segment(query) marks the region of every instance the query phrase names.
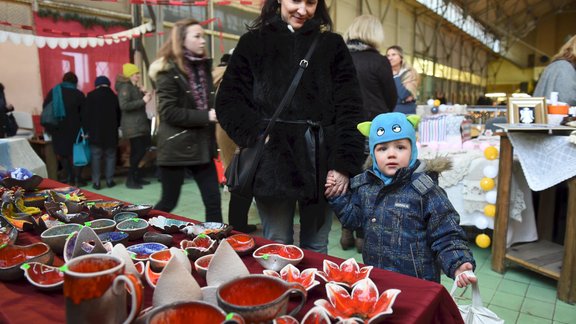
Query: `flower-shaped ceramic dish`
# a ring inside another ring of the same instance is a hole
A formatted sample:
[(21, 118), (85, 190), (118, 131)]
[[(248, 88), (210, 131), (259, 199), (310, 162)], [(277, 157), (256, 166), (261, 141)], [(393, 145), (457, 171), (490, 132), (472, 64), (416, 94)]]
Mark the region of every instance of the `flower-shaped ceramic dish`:
[(57, 290), (62, 288), (64, 280), (64, 275), (59, 267), (50, 266), (42, 263), (36, 262), (30, 262), (22, 264), (21, 268), (24, 272), (24, 275), (29, 282), (38, 289), (48, 291)]
[(54, 255), (53, 255), (52, 251), (48, 245), (44, 243), (39, 242), (27, 246), (11, 245), (6, 246), (0, 250), (0, 280), (5, 281), (13, 280), (21, 278), (23, 275), (23, 271), (19, 268), (25, 263), (34, 262), (38, 262), (46, 264), (52, 264)]
[(113, 216), (113, 220), (117, 223), (119, 223), (125, 220), (129, 219), (138, 218), (138, 214), (133, 212), (126, 212), (123, 211), (119, 212)]
[(6, 245), (13, 244), (16, 240), (18, 236), (18, 230), (12, 224), (2, 217), (0, 217), (0, 248), (5, 246)]
[(205, 255), (212, 254), (215, 252), (218, 245), (218, 241), (204, 234), (196, 236), (193, 240), (187, 240), (185, 239), (180, 242), (180, 248), (186, 251), (189, 258), (194, 261), (200, 257)]
[(96, 219), (103, 218), (112, 219), (114, 215), (121, 211), (122, 207), (122, 203), (118, 201), (97, 201), (95, 202), (91, 202), (87, 203), (88, 208), (92, 217)]
[(251, 253), (254, 249), (256, 245), (254, 240), (252, 236), (242, 233), (238, 233), (240, 234), (235, 234), (228, 237), (226, 239), (232, 248), (240, 255), (245, 255)]
[(128, 234), (124, 232), (118, 231), (115, 231), (111, 232), (106, 232), (98, 234), (98, 236), (102, 242), (103, 243), (110, 242), (114, 245), (120, 243), (126, 243), (128, 240)]
[(125, 248), (131, 256), (132, 260), (137, 261), (149, 261), (149, 256), (155, 252), (163, 250), (168, 249), (168, 247), (162, 244), (158, 243), (142, 243), (134, 245)]
[(181, 231), (188, 235), (193, 237), (197, 236), (201, 234), (207, 235), (213, 238), (218, 240), (223, 238), (229, 235), (232, 230), (231, 226), (227, 224), (216, 222), (206, 222), (193, 225), (189, 225), (182, 229)]
[(114, 220), (110, 219), (94, 219), (96, 220), (89, 221), (84, 223), (85, 226), (88, 226), (92, 228), (96, 234), (100, 234), (102, 233), (114, 231), (115, 228), (117, 224)]
[(43, 179), (41, 176), (36, 175), (32, 175), (32, 176), (28, 178), (23, 180), (19, 180), (11, 177), (7, 177), (1, 180), (0, 183), (3, 186), (7, 188), (11, 188), (15, 186), (21, 187), (22, 188), (26, 191), (33, 191), (39, 186)]
[(43, 208), (45, 202), (47, 198), (45, 195), (36, 195), (32, 196), (24, 196), (23, 198), (25, 206), (35, 207), (39, 208)]
[(203, 256), (199, 258), (194, 262), (194, 266), (196, 270), (201, 276), (205, 278), (210, 263), (214, 254), (209, 254)]
[(360, 280), (368, 278), (373, 266), (367, 266), (360, 268), (358, 264), (354, 258), (350, 258), (338, 265), (332, 261), (326, 260), (323, 261), (323, 271), (317, 271), (318, 276), (328, 283), (334, 283), (350, 288)]
[(84, 210), (84, 202), (77, 202), (70, 200), (63, 202), (57, 202), (53, 200), (46, 200), (44, 203), (44, 208), (51, 216), (56, 217), (55, 213), (60, 211), (64, 214), (74, 214), (79, 213)]
[(315, 274), (317, 269), (313, 268), (309, 268), (302, 271), (302, 272), (292, 264), (288, 264), (278, 272), (271, 270), (263, 270), (263, 274), (281, 279), (288, 282), (299, 283), (308, 291), (319, 284), (319, 281), (315, 280)]
[(47, 190), (45, 194), (47, 195), (49, 199), (55, 202), (61, 202), (65, 203), (69, 201), (76, 202), (81, 202), (85, 200), (85, 197), (81, 194), (79, 189), (76, 189), (72, 187), (63, 188), (51, 190)]
[(81, 231), (82, 225), (76, 224), (65, 224), (56, 226), (55, 226), (44, 231), (41, 235), (41, 239), (44, 243), (48, 244), (55, 254), (62, 255), (63, 250), (67, 237), (77, 231)]
[(355, 284), (351, 295), (347, 289), (339, 285), (330, 283), (326, 284), (326, 292), (329, 300), (316, 300), (314, 305), (324, 308), (330, 317), (343, 321), (347, 319), (357, 318), (366, 323), (382, 323), (383, 317), (393, 312), (392, 307), (397, 296), (401, 291), (397, 289), (389, 289), (385, 291), (380, 295), (377, 287), (371, 279), (367, 278), (361, 280)]
[(159, 215), (160, 216), (153, 217), (148, 220), (149, 224), (153, 227), (164, 233), (171, 234), (178, 233), (182, 229), (192, 223), (179, 220), (169, 218)]
[(84, 224), (89, 219), (89, 215), (87, 212), (71, 213), (66, 214), (63, 210), (58, 210), (51, 213), (51, 216), (66, 224), (72, 223), (79, 224)]
[(145, 242), (155, 242), (163, 244), (168, 246), (172, 246), (172, 243), (173, 239), (172, 235), (168, 234), (159, 233), (148, 231), (143, 236), (144, 243)]
[(152, 210), (153, 206), (154, 205), (148, 204), (132, 204), (134, 205), (123, 206), (122, 211), (130, 212), (134, 212), (138, 214), (139, 217), (143, 217), (148, 215), (148, 213)]
[(266, 269), (275, 271), (279, 271), (288, 264), (296, 265), (303, 259), (304, 255), (303, 251), (298, 247), (294, 245), (288, 245), (277, 243), (273, 243), (262, 246), (253, 252), (253, 257)]
[(129, 241), (137, 240), (143, 237), (144, 233), (146, 233), (148, 229), (148, 223), (146, 220), (138, 218), (130, 219), (121, 222), (116, 225), (117, 230), (125, 232), (129, 235)]

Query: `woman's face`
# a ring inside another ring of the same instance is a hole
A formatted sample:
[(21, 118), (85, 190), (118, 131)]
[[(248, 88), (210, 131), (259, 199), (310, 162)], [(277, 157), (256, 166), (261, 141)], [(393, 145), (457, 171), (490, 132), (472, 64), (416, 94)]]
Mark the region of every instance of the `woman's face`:
[(204, 30), (200, 25), (196, 24), (195, 25), (191, 25), (186, 28), (186, 35), (184, 41), (184, 47), (188, 50), (195, 55), (200, 56), (204, 56), (205, 52), (205, 47), (206, 41), (204, 37)]
[(402, 58), (397, 50), (393, 49), (389, 49), (386, 55), (389, 60), (392, 67), (396, 67), (400, 66), (402, 62)]
[(291, 25), (294, 30), (301, 28), (307, 20), (311, 19), (314, 15), (318, 4), (318, 0), (280, 0), (281, 14), (282, 20)]

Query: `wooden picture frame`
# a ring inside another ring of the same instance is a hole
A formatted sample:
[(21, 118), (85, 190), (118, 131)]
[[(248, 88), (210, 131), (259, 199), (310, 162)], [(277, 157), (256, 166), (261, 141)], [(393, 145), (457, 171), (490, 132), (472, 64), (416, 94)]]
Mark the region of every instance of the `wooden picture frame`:
[(547, 124), (547, 110), (545, 97), (514, 98), (509, 97), (507, 116), (509, 124)]

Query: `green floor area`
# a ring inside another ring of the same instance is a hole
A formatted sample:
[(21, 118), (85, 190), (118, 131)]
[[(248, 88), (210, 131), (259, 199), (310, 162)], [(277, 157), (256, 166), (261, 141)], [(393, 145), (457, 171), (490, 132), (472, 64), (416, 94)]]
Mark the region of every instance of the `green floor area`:
[[(574, 323), (576, 318), (576, 305), (571, 305), (556, 299), (556, 281), (529, 271), (519, 266), (510, 265), (505, 274), (499, 274), (491, 270), (491, 250), (476, 248), (472, 242), (473, 251), (477, 264), (476, 273), (479, 279), (481, 295), (485, 306), (492, 310), (508, 323), (528, 324), (533, 323), (541, 324), (548, 323)], [(149, 179), (153, 183), (139, 190), (127, 189), (124, 185), (125, 178), (116, 178), (118, 185), (113, 188), (103, 188), (96, 192), (117, 199), (133, 203), (149, 203), (154, 204), (159, 200), (161, 188), (160, 183), (155, 179)], [(204, 220), (204, 209), (197, 186), (192, 180), (187, 179), (183, 187), (179, 203), (173, 213), (198, 220)], [(362, 256), (354, 250), (344, 250), (339, 246), (340, 230), (340, 225), (335, 218), (330, 235), (329, 254), (346, 259), (352, 257), (362, 263)], [(223, 191), (222, 198), (222, 206), (225, 222), (227, 217), (229, 194)], [(462, 296), (457, 298), (457, 302), (463, 304), (470, 304), (471, 289), (468, 289)], [(254, 205), (249, 213), (249, 223), (254, 224), (259, 223), (257, 212)], [(449, 291), (454, 281), (443, 276), (442, 283)], [(92, 190), (90, 183), (85, 189)], [(392, 287), (380, 287), (385, 290)]]

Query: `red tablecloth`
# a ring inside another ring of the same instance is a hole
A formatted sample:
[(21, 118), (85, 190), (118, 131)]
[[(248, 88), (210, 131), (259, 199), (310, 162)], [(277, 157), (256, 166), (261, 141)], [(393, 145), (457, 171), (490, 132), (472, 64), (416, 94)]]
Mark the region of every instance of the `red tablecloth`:
[[(393, 314), (386, 318), (385, 323), (463, 323), (457, 307), (447, 291), (442, 285), (375, 268), (371, 272), (370, 277), (376, 284), (380, 292), (390, 288), (396, 288), (402, 291), (398, 296), (393, 307)], [(0, 282), (0, 323), (65, 323), (65, 301), (61, 291), (53, 292), (43, 292), (36, 289), (24, 279), (11, 282)], [(340, 264), (343, 260), (338, 258), (310, 251), (305, 251), (305, 257), (297, 267), (301, 269), (312, 268), (322, 269), (322, 263), (325, 258)], [(307, 304), (298, 315), (299, 320), (312, 307), (315, 299), (327, 299), (323, 281), (319, 278), (320, 284), (309, 291)], [(39, 236), (29, 232), (20, 233), (16, 244), (25, 245), (40, 241)], [(263, 268), (250, 256), (243, 256), (243, 260), (251, 273), (262, 273)], [(40, 187), (42, 189), (62, 187), (66, 185), (45, 178)], [(145, 308), (152, 304), (153, 289), (145, 283)], [(82, 190), (88, 199), (103, 199), (110, 200), (111, 198), (87, 191)], [(148, 216), (162, 215), (177, 219), (186, 219), (182, 217), (153, 210)], [(255, 237), (257, 247), (271, 242), (259, 237)], [(205, 280), (197, 275), (194, 270), (194, 276), (201, 286), (207, 285)], [(184, 234), (174, 234), (175, 244), (184, 238)], [(63, 264), (62, 258), (56, 256), (54, 264), (59, 265)], [(135, 244), (140, 242), (132, 242), (127, 245)]]

